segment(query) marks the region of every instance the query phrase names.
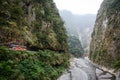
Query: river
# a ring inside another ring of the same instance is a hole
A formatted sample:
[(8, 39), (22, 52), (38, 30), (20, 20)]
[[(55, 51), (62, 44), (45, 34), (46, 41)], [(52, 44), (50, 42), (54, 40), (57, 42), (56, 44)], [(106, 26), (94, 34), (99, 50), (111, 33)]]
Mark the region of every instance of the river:
[(96, 67), (96, 66), (92, 64), (90, 60), (86, 57), (84, 59), (82, 58), (72, 58), (70, 61), (70, 65), (69, 69), (64, 72), (57, 80), (116, 80), (114, 75), (112, 75), (112, 74), (102, 70), (103, 69), (97, 68)]

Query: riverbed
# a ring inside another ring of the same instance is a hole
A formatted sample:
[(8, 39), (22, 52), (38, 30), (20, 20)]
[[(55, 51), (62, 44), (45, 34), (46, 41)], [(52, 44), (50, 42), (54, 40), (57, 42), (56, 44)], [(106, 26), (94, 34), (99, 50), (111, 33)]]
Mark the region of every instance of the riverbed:
[(70, 61), (70, 67), (63, 73), (64, 74), (60, 76), (57, 80), (116, 80), (114, 76), (113, 78), (113, 75), (107, 72), (102, 70), (103, 69), (97, 68), (96, 67), (96, 66), (92, 64), (92, 62), (86, 57), (84, 58), (72, 58)]

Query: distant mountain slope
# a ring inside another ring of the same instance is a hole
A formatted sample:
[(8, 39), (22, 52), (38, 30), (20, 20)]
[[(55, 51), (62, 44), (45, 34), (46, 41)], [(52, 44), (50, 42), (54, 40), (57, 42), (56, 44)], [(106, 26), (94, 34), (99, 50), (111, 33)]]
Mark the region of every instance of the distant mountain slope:
[(96, 16), (95, 14), (91, 14), (79, 15), (72, 14), (71, 12), (64, 10), (63, 10), (59, 12), (61, 13), (60, 14), (64, 21), (65, 21), (65, 25), (69, 35), (70, 34), (71, 34), (76, 36), (80, 38), (82, 45), (85, 50), (88, 50), (88, 46), (90, 42), (91, 38), (91, 33), (93, 29), (94, 24)]

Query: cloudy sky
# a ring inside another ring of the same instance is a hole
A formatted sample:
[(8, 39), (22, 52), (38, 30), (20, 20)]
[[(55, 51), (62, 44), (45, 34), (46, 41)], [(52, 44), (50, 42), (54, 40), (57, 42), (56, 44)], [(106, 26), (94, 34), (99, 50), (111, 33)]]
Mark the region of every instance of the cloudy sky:
[(101, 4), (103, 0), (54, 0), (54, 1), (56, 4), (58, 9), (61, 10), (68, 10), (75, 14), (97, 14), (98, 8), (99, 10), (100, 4)]

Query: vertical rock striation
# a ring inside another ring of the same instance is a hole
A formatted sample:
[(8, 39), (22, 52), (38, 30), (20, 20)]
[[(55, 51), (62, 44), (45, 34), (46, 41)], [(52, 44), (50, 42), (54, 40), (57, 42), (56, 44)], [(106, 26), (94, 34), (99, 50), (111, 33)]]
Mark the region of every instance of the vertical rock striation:
[(104, 66), (108, 68), (116, 68), (118, 70), (120, 67), (119, 65), (120, 61), (120, 1), (118, 0), (104, 0), (98, 12), (97, 17), (95, 24), (94, 30), (92, 34), (92, 40), (90, 46), (90, 57), (92, 61), (103, 66)]

